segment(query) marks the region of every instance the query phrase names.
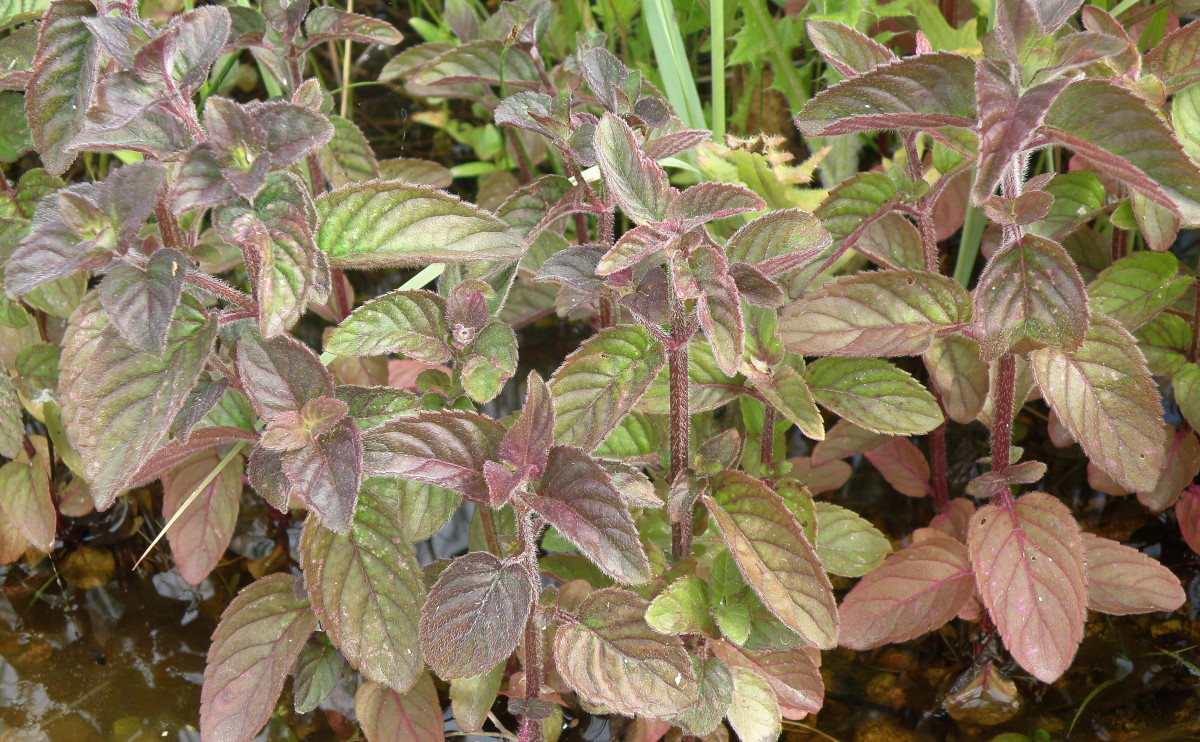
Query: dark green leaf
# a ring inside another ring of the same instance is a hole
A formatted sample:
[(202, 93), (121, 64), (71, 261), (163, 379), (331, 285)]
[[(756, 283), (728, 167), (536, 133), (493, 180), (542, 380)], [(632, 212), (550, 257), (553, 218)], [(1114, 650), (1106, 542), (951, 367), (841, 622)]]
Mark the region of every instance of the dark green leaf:
[(445, 300), (432, 292), (420, 290), (405, 291), (399, 290), (380, 296), (365, 303), (356, 309), (336, 328), (326, 341), (326, 350), (337, 355), (368, 356), (401, 353), (413, 358), (431, 363), (442, 363), (450, 358), (449, 333), (445, 317)]

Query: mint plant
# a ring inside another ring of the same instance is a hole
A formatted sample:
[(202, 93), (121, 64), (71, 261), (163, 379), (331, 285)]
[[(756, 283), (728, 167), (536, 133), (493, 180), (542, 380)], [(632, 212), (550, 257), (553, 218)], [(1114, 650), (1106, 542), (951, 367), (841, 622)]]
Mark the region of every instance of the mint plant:
[[(127, 490), (161, 480), (166, 537), (183, 578), (196, 585), (216, 567), (233, 536), (244, 478), (281, 518), (304, 518), (294, 564), (243, 587), (223, 614), (207, 658), (200, 723), (203, 740), (251, 740), (267, 722), (290, 675), (298, 712), (315, 709), (351, 669), (359, 676), (354, 710), (368, 739), (442, 739), (441, 678), (461, 730), (496, 729), (523, 742), (558, 738), (565, 708), (658, 721), (692, 739), (719, 739), (725, 720), (743, 740), (776, 740), (783, 720), (819, 712), (823, 702), (820, 649), (865, 649), (916, 638), (959, 616), (998, 636), (1017, 664), (1043, 683), (1056, 681), (1072, 664), (1088, 609), (1114, 614), (1177, 610), (1186, 599), (1177, 578), (1153, 558), (1085, 531), (1054, 494), (1021, 491), (1048, 471), (1013, 445), (1013, 415), (1038, 395), (1048, 407), (1051, 439), (1084, 448), (1096, 488), (1131, 493), (1154, 512), (1174, 507), (1186, 540), (1197, 548), (1198, 299), (1193, 275), (1167, 250), (1179, 228), (1200, 222), (1192, 23), (1142, 55), (1118, 22), (1097, 7), (1001, 0), (981, 59), (932, 49), (925, 36), (905, 59), (840, 22), (811, 21), (808, 37), (843, 80), (810, 99), (795, 120), (805, 137), (894, 131), (897, 156), (832, 187), (814, 212), (775, 208), (744, 184), (672, 181), (660, 161), (700, 147), (709, 132), (686, 127), (651, 83), (590, 36), (553, 66), (540, 48), (552, 8), (545, 2), (505, 3), (488, 19), (458, 7), (451, 39), (416, 45), (395, 56), (380, 75), (421, 96), (465, 99), (492, 112), (521, 183), (492, 211), (420, 182), (447, 180), (433, 162), (378, 159), (309, 70), (309, 52), (328, 41), (395, 46), (401, 35), (385, 22), (303, 2), (199, 7), (156, 27), (128, 4), (54, 0), (45, 13), (4, 17), (16, 56), (0, 94), (6, 159), (35, 149), (44, 167), (0, 184), (1, 320), (18, 352), (0, 379), (0, 503), (4, 562), (55, 544), (64, 487), (85, 485), (96, 509), (110, 508)], [(900, 495), (933, 500), (934, 520), (892, 540), (861, 515), (816, 494), (839, 490), (860, 453)], [(978, 280), (944, 275), (938, 221), (945, 195), (967, 184), (995, 239)], [(596, 330), (548, 376), (520, 372), (517, 324), (548, 307)], [(952, 493), (945, 420), (990, 428), (988, 470)], [(435, 534), (461, 506), (473, 512), (471, 551), (421, 568), (413, 544)], [(344, 272), (407, 269), (441, 265), (435, 291), (415, 282), (358, 303)], [(242, 103), (218, 94), (225, 75), (247, 49), (279, 97)], [(393, 356), (422, 369), (410, 389), (371, 383), (366, 364)], [(500, 419), (481, 412), (510, 383), (524, 385), (524, 405)], [(298, 338), (310, 312), (332, 324), (318, 351)], [(1183, 422), (1166, 424), (1156, 377), (1168, 382)], [(519, 727), (510, 733), (491, 712), (500, 694)], [(860, 579), (838, 604), (829, 575)], [(100, 180), (63, 182), (79, 160)], [(1051, 150), (1073, 156), (1065, 173), (1052, 167)]]

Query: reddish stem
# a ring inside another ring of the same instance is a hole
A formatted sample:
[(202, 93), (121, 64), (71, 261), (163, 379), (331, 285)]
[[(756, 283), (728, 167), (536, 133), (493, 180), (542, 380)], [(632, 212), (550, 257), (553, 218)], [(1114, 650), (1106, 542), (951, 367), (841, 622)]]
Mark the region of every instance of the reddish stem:
[[(993, 471), (1001, 472), (1009, 467), (1015, 387), (1015, 358), (1013, 354), (1005, 353), (1000, 359), (997, 374), (997, 384), (993, 407), (993, 418), (991, 428), (991, 450)], [(1006, 486), (998, 495), (996, 505), (1007, 508), (1012, 506), (1011, 494)]]
[[(688, 342), (693, 331), (682, 303), (672, 292), (670, 298), (671, 339), (668, 351), (670, 452), (668, 479), (670, 486), (675, 486), (680, 479), (688, 476), (690, 419)], [(682, 559), (691, 553), (693, 516), (690, 502), (682, 511), (677, 522), (672, 523), (672, 553), (675, 559)]]
[(948, 487), (946, 437), (946, 425), (943, 421), (930, 435), (930, 454), (932, 466), (932, 476), (933, 496), (936, 513), (942, 514), (948, 511)]
[[(539, 529), (532, 520), (534, 516), (518, 506), (517, 511), (517, 525), (518, 537), (523, 548), (523, 556), (528, 579), (534, 587), (529, 616), (526, 623), (524, 639), (525, 698), (528, 709), (539, 699), (543, 674), (542, 649), (542, 634), (535, 622), (535, 616), (538, 610), (540, 577), (537, 560), (537, 538)], [(522, 715), (519, 740), (523, 742), (543, 742), (543, 731), (541, 721)]]
[(776, 419), (776, 409), (767, 403), (765, 410), (763, 422), (763, 428), (760, 443), (760, 461), (763, 478), (770, 482), (772, 477), (772, 469), (774, 449), (774, 434)]

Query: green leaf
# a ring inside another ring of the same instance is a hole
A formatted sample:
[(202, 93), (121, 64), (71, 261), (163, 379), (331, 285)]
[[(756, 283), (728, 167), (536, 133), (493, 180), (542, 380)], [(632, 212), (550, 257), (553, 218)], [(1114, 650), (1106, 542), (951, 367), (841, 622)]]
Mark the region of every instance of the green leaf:
[(794, 121), (805, 136), (824, 136), (885, 129), (926, 129), (946, 126), (975, 127), (974, 62), (970, 58), (950, 53), (932, 53), (907, 58), (876, 67), (865, 73), (840, 83), (816, 95), (805, 104)]
[(933, 396), (909, 374), (889, 362), (879, 359), (855, 358), (822, 358), (807, 366), (805, 376), (814, 398), (818, 403), (853, 423), (869, 430), (890, 435), (914, 435), (926, 433), (941, 424), (943, 417)]
[(758, 268), (764, 275), (771, 276), (792, 269), (811, 259), (831, 244), (832, 237), (813, 214), (797, 209), (787, 209), (764, 214), (741, 227), (729, 238), (725, 248), (726, 258), (730, 264), (741, 262)]
[(496, 420), (470, 412), (446, 410), (399, 419), (367, 431), (364, 435), (364, 471), (369, 476), (388, 476), (425, 482), (456, 491), (486, 503), (488, 488), (482, 473), (484, 462), (497, 460), (505, 428)]
[(632, 593), (614, 587), (590, 593), (578, 607), (576, 623), (563, 624), (554, 637), (554, 663), (566, 684), (590, 704), (604, 706), (619, 714), (664, 717), (679, 713), (696, 701), (698, 689), (692, 662), (679, 638), (655, 633), (643, 619), (649, 604)]
[(1143, 60), (1147, 71), (1162, 81), (1170, 93), (1188, 89), (1193, 82), (1197, 81), (1200, 46), (1196, 35), (1200, 28), (1187, 23), (1166, 35), (1158, 45), (1146, 53)]
[(0, 4), (0, 29), (26, 22), (34, 19), (50, 6), (49, 0), (3, 0)]
[(703, 498), (742, 574), (769, 610), (787, 626), (813, 645), (823, 649), (836, 645), (837, 627), (836, 607), (828, 579), (815, 552), (779, 495), (757, 480), (737, 472), (725, 471), (713, 479), (713, 493)]
[(56, 530), (57, 515), (50, 491), (50, 484), (44, 460), (39, 457), (29, 464), (11, 460), (0, 468), (0, 513), (13, 524), (25, 539), (38, 550), (49, 553), (53, 548)]
[(1127, 489), (1134, 491), (1154, 489), (1163, 461), (1164, 445), (1160, 402), (1157, 387), (1132, 336), (1116, 321), (1103, 315), (1092, 315), (1090, 329), (1079, 348), (1071, 352), (1049, 347), (1030, 353), (1029, 360), (1034, 376), (1046, 401), (1083, 449), (1090, 461)]
[(1178, 260), (1173, 254), (1142, 251), (1123, 257), (1105, 269), (1087, 288), (1090, 309), (1107, 315), (1119, 321), (1130, 331), (1135, 331), (1178, 300), (1195, 280), (1189, 276), (1176, 277), (1178, 269)]
[(422, 609), (419, 629), (421, 650), (426, 663), (443, 679), (451, 680), (476, 676), (508, 658), (523, 635), (535, 592), (521, 560), (501, 560), (488, 552), (471, 552), (454, 560), (441, 573), (430, 591)]
[(700, 634), (715, 638), (719, 635), (717, 628), (709, 614), (708, 597), (706, 585), (700, 578), (693, 576), (686, 576), (677, 580), (667, 587), (652, 600), (646, 614), (646, 623), (658, 633), (673, 635)]
[(1008, 508), (988, 504), (977, 511), (968, 528), (968, 547), (981, 599), (1013, 658), (1040, 681), (1055, 682), (1070, 666), (1082, 638), (1087, 604), (1083, 546), (1078, 525), (1069, 509), (1050, 494), (1035, 492), (1023, 496)]
[(733, 681), (729, 667), (718, 657), (710, 656), (702, 660), (693, 656), (693, 663), (697, 679), (698, 699), (696, 703), (686, 709), (670, 721), (681, 726), (694, 735), (703, 736), (710, 734), (717, 728), (728, 711), (732, 699)]
[[(690, 342), (688, 363), (690, 410), (691, 414), (715, 409), (731, 401), (740, 394), (741, 386), (733, 377), (728, 376), (721, 371), (709, 344), (702, 339), (696, 338)], [(638, 405), (639, 410), (652, 414), (667, 414), (669, 410), (669, 386), (668, 369), (663, 365)]]
[(444, 192), (396, 181), (372, 181), (347, 185), (321, 195), (316, 203), (320, 226), (317, 236), (317, 246), (325, 252), (334, 267), (365, 269), (406, 267), (434, 263), (459, 263), (482, 260), (516, 260), (524, 250), (524, 241), (518, 233), (496, 216)]
[(1173, 378), (1175, 399), (1185, 420), (1195, 429), (1200, 429), (1200, 365), (1193, 363), (1189, 363), (1180, 367)]
[(775, 369), (769, 377), (747, 379), (751, 386), (755, 389), (778, 411), (788, 420), (797, 426), (804, 435), (813, 440), (821, 440), (825, 438), (824, 420), (802, 375), (790, 366), (782, 365)]
[(732, 667), (733, 690), (728, 715), (729, 723), (742, 742), (773, 742), (779, 739), (782, 731), (780, 707), (776, 696), (769, 683), (760, 675), (754, 671), (743, 667)]
[[(367, 139), (360, 129), (352, 121), (336, 115), (330, 115), (329, 120), (333, 127), (333, 137), (320, 151), (322, 165), (331, 182), (335, 188), (352, 183), (358, 183), (379, 178), (381, 174), (379, 164)], [(333, 10), (328, 6), (314, 8), (314, 12), (323, 8)]]
[(165, 348), (161, 356), (136, 351), (121, 338), (100, 306), (97, 294), (89, 294), (69, 323), (64, 338), (58, 392), (71, 446), (81, 459), (98, 510), (109, 507), (132, 474), (142, 467), (165, 441), (169, 429), (205, 363), (217, 333), (216, 322), (191, 301), (180, 304), (168, 330)]
[(974, 594), (975, 583), (966, 548), (952, 537), (936, 537), (914, 544), (888, 556), (880, 566), (865, 576), (845, 597), (839, 610), (843, 623), (840, 644), (855, 650), (864, 650), (890, 643), (904, 642), (935, 630), (952, 619)]
[(1086, 572), (1088, 609), (1112, 615), (1126, 615), (1157, 612), (1173, 612), (1179, 609), (1187, 599), (1179, 579), (1166, 567), (1158, 561), (1137, 550), (1113, 540), (1083, 533)]
[(505, 663), (499, 663), (486, 673), (472, 677), (453, 680), (450, 684), (450, 696), (454, 718), (462, 730), (468, 732), (477, 732), (483, 727), (497, 697), (504, 675)]
[(569, 355), (555, 372), (550, 381), (555, 413), (555, 439), (558, 444), (577, 446), (586, 450), (594, 449), (616, 426), (646, 392), (665, 363), (665, 355), (657, 342), (640, 326), (627, 325), (607, 328), (583, 343), (578, 350)]
[(364, 487), (375, 487), (396, 488), (398, 493), (400, 520), (406, 539), (411, 542), (418, 542), (431, 537), (441, 529), (451, 518), (461, 502), (462, 496), (456, 492), (426, 483), (407, 480), (398, 480), (383, 478), (375, 478), (364, 483)]
[(947, 277), (918, 271), (884, 270), (847, 276), (826, 283), (785, 308), (779, 322), (780, 337), (788, 350), (803, 355), (890, 356), (921, 354), (936, 335), (968, 322), (971, 318), (971, 298), (958, 283)]
[(580, 449), (564, 446), (556, 446), (551, 449), (546, 469), (537, 486), (537, 495), (523, 496), (530, 507), (568, 539), (607, 575), (627, 584), (642, 584), (651, 578), (650, 564), (643, 549), (631, 514), (604, 468)]
[[(428, 61), (413, 74), (411, 84), (422, 87), (442, 87), (467, 83), (480, 83), (498, 87), (502, 82), (510, 90), (541, 88), (537, 70), (528, 54), (499, 40), (470, 41), (450, 49)], [(422, 91), (416, 94), (429, 94), (446, 93), (438, 90)]]
[(16, 391), (6, 368), (0, 362), (0, 456), (11, 459), (15, 459), (21, 450), (23, 438), (25, 434), (22, 410)]
[(298, 660), (293, 683), (293, 701), (296, 712), (301, 714), (313, 711), (333, 690), (345, 671), (346, 662), (324, 633), (319, 633), (311, 637), (301, 652)]
[(289, 674), (295, 665), (308, 637), (317, 628), (317, 619), (293, 576), (285, 572), (269, 575), (246, 586), (223, 612), (208, 653), (201, 698), (200, 724), (202, 739), (228, 741), (253, 739), (267, 722)]
[(402, 353), (412, 358), (430, 363), (442, 363), (450, 358), (449, 333), (445, 318), (445, 300), (433, 292), (421, 290), (398, 290), (376, 297), (357, 308), (335, 329), (325, 342), (327, 352), (345, 356), (369, 356)]
[(1103, 211), (1107, 194), (1103, 184), (1095, 174), (1087, 171), (1075, 171), (1055, 175), (1043, 190), (1055, 198), (1050, 211), (1042, 220), (1030, 226), (1030, 231), (1039, 236), (1058, 240), (1062, 239), (1079, 225), (1089, 221)]
[(34, 147), (24, 108), (24, 99), (22, 95), (9, 92), (0, 92), (0, 163), (12, 163)]
[(346, 40), (370, 44), (377, 44), (391, 46), (399, 43), (403, 37), (390, 23), (366, 16), (348, 12), (327, 6), (319, 6), (311, 10), (304, 20), (304, 28), (307, 39), (304, 46), (308, 48), (330, 40)]
[(177, 568), (186, 581), (194, 586), (200, 584), (223, 558), (234, 532), (242, 492), (243, 458), (237, 455), (213, 477), (208, 477), (222, 459), (216, 449), (210, 449), (185, 461), (163, 476), (163, 518), (169, 522), (200, 484), (204, 484), (197, 499), (190, 504), (166, 534)]
[(1102, 79), (1084, 79), (1072, 83), (1055, 100), (1040, 130), (1053, 141), (1071, 148), (1108, 175), (1117, 178), (1155, 203), (1181, 216), (1187, 225), (1200, 222), (1200, 171), (1186, 155), (1164, 120), (1134, 93)]
[(507, 323), (493, 320), (483, 327), (475, 336), (470, 355), (462, 367), (462, 382), (464, 390), (471, 399), (480, 404), (489, 402), (499, 395), (505, 384), (515, 375), (518, 359), (517, 335)]
[(998, 251), (988, 262), (973, 293), (975, 318), (983, 360), (990, 362), (1005, 353), (1025, 353), (1047, 345), (1069, 350), (1078, 347), (1088, 327), (1087, 305), (1082, 280), (1071, 258), (1058, 243), (1032, 235), (1024, 235), (1021, 240)]
[(931, 385), (939, 395), (947, 417), (961, 424), (968, 424), (976, 418), (982, 408), (988, 392), (989, 377), (987, 365), (982, 361), (978, 344), (975, 340), (957, 335), (933, 339), (923, 355), (930, 379)]
[(891, 551), (891, 542), (868, 521), (850, 510), (825, 502), (815, 502), (817, 524), (816, 552), (826, 571), (845, 577), (861, 577), (879, 566)]
[[(347, 404), (347, 416), (354, 419), (359, 428), (364, 430), (379, 426), (391, 421), (416, 414), (422, 410), (420, 399), (417, 394), (404, 389), (393, 387), (368, 387), (353, 385), (338, 385), (335, 390), (335, 397)], [(417, 541), (422, 539), (411, 539)]]
[(1163, 313), (1157, 316), (1136, 331), (1135, 336), (1141, 349), (1145, 355), (1150, 369), (1154, 375), (1170, 378), (1187, 362), (1187, 354), (1190, 350), (1193, 331), (1188, 321), (1176, 315)]
[(396, 501), (380, 488), (364, 487), (359, 494), (358, 505), (349, 534), (338, 535), (323, 527), (316, 518), (306, 518), (299, 551), (305, 574), (305, 585), (324, 630), (353, 667), (370, 680), (399, 691), (407, 691), (418, 680), (423, 667), (416, 633), (425, 590), (415, 553), (399, 520)]
[(656, 418), (635, 410), (624, 417), (618, 425), (593, 452), (593, 456), (622, 460), (661, 452), (662, 430)]
[(628, 124), (618, 117), (606, 112), (596, 127), (596, 149), (597, 161), (607, 187), (624, 214), (638, 225), (662, 221), (671, 196), (666, 174), (660, 165), (642, 152), (639, 144)]
[(1200, 159), (1200, 87), (1189, 85), (1175, 95), (1172, 100), (1170, 116), (1173, 129), (1186, 153), (1191, 156), (1193, 160)]
[(442, 742), (444, 738), (444, 725), (442, 711), (437, 691), (429, 674), (423, 672), (413, 687), (403, 694), (383, 685), (370, 681), (364, 682), (355, 693), (355, 714), (362, 726), (367, 742), (393, 742), (401, 739), (407, 742)]
[(44, 15), (32, 76), (26, 88), (26, 108), (34, 143), (48, 172), (55, 176), (64, 173), (76, 158), (69, 146), (83, 128), (85, 114), (91, 100), (96, 73), (96, 52), (94, 39), (84, 23), (84, 19), (96, 16), (96, 8), (87, 0), (55, 0)]

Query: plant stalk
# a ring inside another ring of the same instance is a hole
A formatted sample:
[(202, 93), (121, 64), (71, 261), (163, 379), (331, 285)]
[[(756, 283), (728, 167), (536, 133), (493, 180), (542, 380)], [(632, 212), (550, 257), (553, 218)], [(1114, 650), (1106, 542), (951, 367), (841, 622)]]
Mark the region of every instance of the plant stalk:
[(932, 467), (932, 479), (934, 506), (937, 513), (942, 514), (948, 511), (948, 473), (946, 439), (946, 423), (942, 422), (930, 435), (930, 455)]
[[(543, 674), (542, 635), (535, 622), (535, 616), (539, 606), (540, 575), (537, 560), (537, 544), (538, 528), (533, 521), (533, 514), (519, 507), (516, 514), (518, 536), (523, 549), (522, 555), (528, 578), (534, 588), (532, 600), (524, 634), (525, 701), (529, 707), (539, 699)], [(518, 742), (543, 742), (543, 731), (541, 721), (522, 715)]]
[[(997, 384), (993, 407), (993, 418), (991, 428), (991, 451), (993, 471), (1003, 471), (1009, 468), (1015, 386), (1016, 359), (1012, 353), (1006, 353), (1000, 357), (997, 373)], [(1002, 507), (1011, 507), (1012, 501), (1011, 494), (1006, 486), (999, 495), (996, 504)]]
[[(683, 304), (672, 290), (670, 297), (671, 336), (668, 351), (670, 451), (668, 478), (669, 487), (673, 487), (688, 475), (690, 419), (689, 380), (689, 360), (688, 345), (690, 330), (688, 319)], [(691, 503), (679, 515), (679, 520), (672, 523), (672, 554), (675, 559), (682, 559), (691, 553), (693, 516)]]
[(764, 479), (770, 482), (772, 478), (772, 471), (774, 448), (774, 436), (776, 420), (776, 409), (768, 403), (765, 408), (760, 445), (760, 464)]

